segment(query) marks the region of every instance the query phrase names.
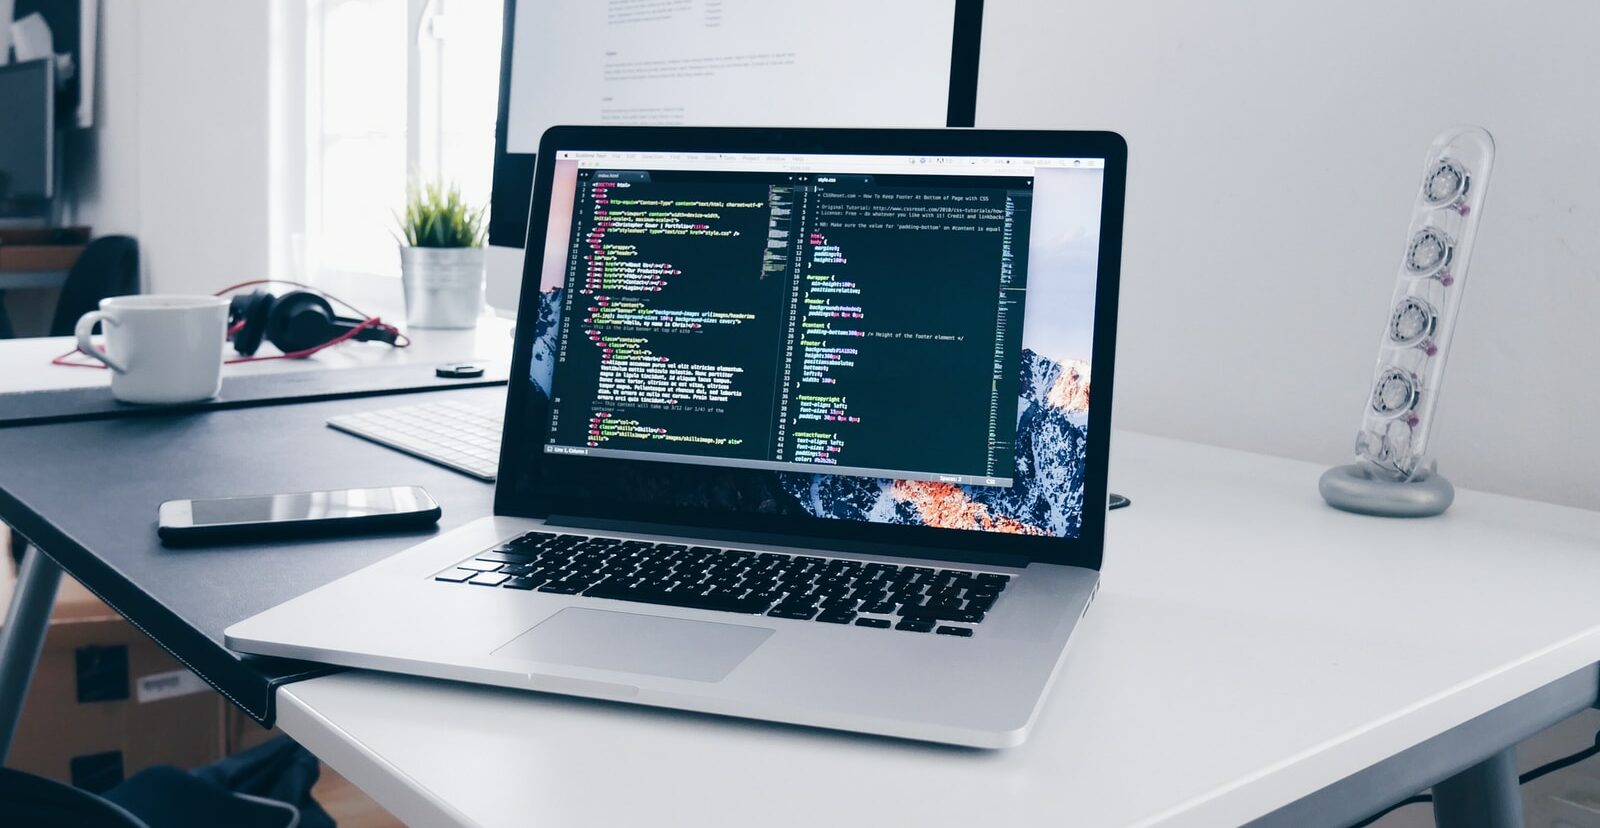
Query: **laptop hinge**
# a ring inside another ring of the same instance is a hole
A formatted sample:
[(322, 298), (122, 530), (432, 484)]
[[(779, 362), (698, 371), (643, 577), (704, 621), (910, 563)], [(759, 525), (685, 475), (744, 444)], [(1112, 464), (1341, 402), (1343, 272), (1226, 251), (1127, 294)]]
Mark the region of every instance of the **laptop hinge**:
[(546, 520), (550, 525), (580, 529), (665, 535), (729, 543), (761, 544), (827, 551), (836, 551), (875, 556), (946, 560), (951, 562), (1010, 567), (1026, 567), (1030, 560), (1021, 556), (952, 548), (899, 545), (834, 538), (797, 536), (792, 534), (771, 533), (625, 520), (617, 520), (571, 515), (551, 515)]

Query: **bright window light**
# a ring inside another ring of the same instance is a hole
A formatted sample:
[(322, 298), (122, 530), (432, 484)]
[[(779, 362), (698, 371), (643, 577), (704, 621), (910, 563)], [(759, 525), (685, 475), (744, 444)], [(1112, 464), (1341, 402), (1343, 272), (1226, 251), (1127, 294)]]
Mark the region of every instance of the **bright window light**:
[(469, 203), (487, 205), (490, 193), (499, 70), (502, 4), (493, 0), (311, 0), (308, 17), (308, 124), (312, 134), (307, 175), (307, 232), (313, 273), (399, 275), (394, 213), (401, 208), (409, 176), (458, 182)]

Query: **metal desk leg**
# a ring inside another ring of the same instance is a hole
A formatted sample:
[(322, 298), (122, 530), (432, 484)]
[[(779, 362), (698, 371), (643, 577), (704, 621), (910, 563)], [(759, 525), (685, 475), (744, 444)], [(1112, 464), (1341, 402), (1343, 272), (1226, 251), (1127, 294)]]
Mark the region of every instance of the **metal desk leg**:
[(1480, 762), (1433, 786), (1435, 824), (1440, 828), (1521, 828), (1524, 824), (1515, 747), (1510, 747)]
[(34, 546), (30, 545), (20, 566), (17, 583), (0, 635), (0, 764), (4, 763), (9, 752), (40, 652), (62, 572), (59, 566)]

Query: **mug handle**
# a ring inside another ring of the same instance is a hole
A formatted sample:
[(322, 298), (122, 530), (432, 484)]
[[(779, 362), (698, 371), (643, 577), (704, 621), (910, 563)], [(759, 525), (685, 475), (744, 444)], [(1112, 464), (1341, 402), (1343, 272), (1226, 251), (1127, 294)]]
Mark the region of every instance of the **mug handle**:
[(127, 368), (93, 345), (91, 335), (96, 324), (102, 322), (109, 326), (116, 326), (120, 323), (115, 317), (106, 311), (96, 310), (85, 314), (76, 322), (75, 335), (79, 351), (90, 357), (103, 363), (112, 370), (118, 373), (126, 373)]

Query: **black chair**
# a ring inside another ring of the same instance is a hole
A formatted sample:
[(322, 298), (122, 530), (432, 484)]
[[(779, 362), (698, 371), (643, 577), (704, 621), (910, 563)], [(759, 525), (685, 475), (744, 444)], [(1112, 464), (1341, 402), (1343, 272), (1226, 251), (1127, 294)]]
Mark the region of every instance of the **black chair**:
[(108, 297), (135, 294), (139, 291), (139, 258), (137, 241), (131, 237), (114, 235), (97, 238), (89, 244), (70, 270), (62, 290), (49, 331), (48, 336), (67, 336), (72, 334), (77, 321), (82, 315), (98, 308), (100, 300)]

